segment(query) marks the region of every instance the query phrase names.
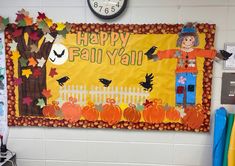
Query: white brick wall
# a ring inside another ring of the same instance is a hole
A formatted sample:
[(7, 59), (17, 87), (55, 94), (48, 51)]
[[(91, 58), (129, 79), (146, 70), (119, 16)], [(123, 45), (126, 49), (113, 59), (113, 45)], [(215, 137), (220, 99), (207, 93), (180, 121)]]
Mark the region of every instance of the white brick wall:
[[(91, 129), (87, 130), (81, 129), (70, 129), (34, 128), (10, 128), (10, 132), (8, 144), (10, 149), (17, 152), (17, 160), (19, 166), (115, 166), (211, 166), (211, 159), (212, 132), (209, 134), (204, 134), (165, 132), (152, 131), (146, 132), (141, 131), (99, 130)], [(235, 0), (129, 0), (129, 4), (126, 12), (121, 18), (108, 22), (121, 23), (173, 23), (191, 21), (217, 23), (216, 49), (222, 49), (225, 42), (235, 42)], [(9, 17), (14, 21), (16, 11), (24, 8), (30, 11), (33, 16), (37, 16), (37, 11), (43, 11), (51, 18), (55, 21), (84, 22), (104, 22), (96, 18), (90, 11), (87, 6), (86, 0), (7, 0), (0, 0), (0, 15)], [(221, 77), (223, 70), (222, 65), (215, 63), (214, 68), (212, 105), (213, 110), (220, 106)], [(226, 106), (231, 110), (232, 106)]]

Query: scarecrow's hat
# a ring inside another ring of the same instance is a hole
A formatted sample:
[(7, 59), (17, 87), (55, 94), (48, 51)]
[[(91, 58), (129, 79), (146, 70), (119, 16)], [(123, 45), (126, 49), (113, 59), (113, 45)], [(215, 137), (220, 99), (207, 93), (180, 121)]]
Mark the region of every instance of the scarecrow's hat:
[(179, 34), (181, 36), (197, 36), (197, 30), (195, 26), (195, 24), (191, 23), (187, 23), (187, 25), (186, 23)]

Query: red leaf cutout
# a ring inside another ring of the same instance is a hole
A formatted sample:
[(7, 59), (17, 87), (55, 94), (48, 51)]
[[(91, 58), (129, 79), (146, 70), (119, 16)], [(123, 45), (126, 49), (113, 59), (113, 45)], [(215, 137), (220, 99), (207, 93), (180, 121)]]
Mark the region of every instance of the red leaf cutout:
[(20, 20), (24, 19), (25, 15), (24, 17), (24, 14), (18, 14), (17, 12), (16, 16), (17, 15), (15, 22), (19, 22)]
[(33, 75), (36, 79), (37, 78), (41, 75), (41, 69), (39, 68), (35, 68), (33, 71)]
[(51, 68), (49, 75), (50, 76), (53, 78), (54, 76), (58, 74), (56, 70), (56, 68)]
[(19, 35), (20, 37), (22, 33), (22, 29), (20, 28), (21, 29), (17, 29), (12, 33), (14, 38), (18, 37)]
[(15, 86), (18, 86), (22, 84), (22, 78), (18, 78), (14, 77), (14, 82), (13, 82)]
[(31, 105), (32, 101), (31, 97), (27, 96), (28, 97), (23, 98), (23, 104), (25, 104), (29, 106)]
[(43, 89), (42, 93), (44, 97), (45, 96), (46, 98), (50, 98), (52, 95), (51, 94), (51, 90)]
[(153, 103), (153, 102), (146, 99), (145, 103), (142, 104), (146, 107), (147, 107)]
[(40, 39), (37, 32), (32, 32), (29, 34), (29, 38), (32, 40), (36, 41)]
[(42, 13), (38, 12), (38, 16), (37, 19), (45, 19), (46, 17), (45, 13)]

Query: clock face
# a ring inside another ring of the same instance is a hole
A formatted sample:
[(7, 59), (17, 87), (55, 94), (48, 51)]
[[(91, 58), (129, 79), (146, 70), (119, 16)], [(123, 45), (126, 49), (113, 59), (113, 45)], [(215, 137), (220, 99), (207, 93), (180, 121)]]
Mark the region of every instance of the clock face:
[(124, 10), (126, 6), (127, 2), (127, 0), (88, 0), (88, 4), (92, 12), (97, 16), (104, 19), (109, 19), (114, 18), (121, 14)]

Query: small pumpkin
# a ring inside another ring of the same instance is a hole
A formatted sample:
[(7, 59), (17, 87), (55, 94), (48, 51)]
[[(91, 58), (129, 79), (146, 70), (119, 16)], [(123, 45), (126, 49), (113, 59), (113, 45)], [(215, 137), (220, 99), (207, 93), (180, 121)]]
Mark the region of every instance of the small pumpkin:
[(178, 121), (180, 118), (180, 112), (177, 111), (174, 107), (170, 107), (166, 112), (166, 118), (170, 120), (171, 121)]
[(94, 104), (92, 103), (88, 103), (88, 105), (84, 107), (83, 107), (82, 111), (82, 115), (86, 120), (90, 121), (94, 121), (98, 120), (99, 116), (99, 111), (96, 109)]
[(56, 118), (61, 119), (63, 119), (64, 118), (62, 110), (60, 109), (61, 110), (57, 110), (55, 114)]
[(151, 102), (147, 101), (148, 104), (144, 103), (145, 109), (144, 107), (143, 114), (143, 115), (145, 122), (152, 123), (159, 123), (163, 122), (163, 121), (165, 117), (165, 111), (162, 105), (162, 104), (161, 100), (155, 99)]
[(125, 109), (123, 115), (126, 120), (132, 122), (136, 123), (140, 121), (141, 117), (141, 113), (137, 110), (135, 105), (133, 104), (129, 104), (129, 107)]
[(113, 99), (107, 99), (107, 103), (102, 106), (103, 110), (100, 112), (100, 116), (101, 120), (104, 120), (102, 121), (109, 123), (107, 124), (111, 125), (118, 123), (121, 120), (122, 112), (119, 106), (115, 104), (115, 100)]
[(65, 119), (71, 122), (77, 122), (80, 118), (82, 113), (81, 112), (81, 108), (79, 104), (76, 104), (77, 100), (76, 98), (70, 97), (68, 102), (66, 102), (62, 105), (61, 109), (63, 113), (64, 119)]
[(183, 123), (187, 125), (191, 128), (193, 129), (197, 129), (201, 127), (200, 126), (203, 124), (204, 118), (205, 118), (203, 113), (202, 112), (203, 109), (201, 105), (199, 104), (195, 105), (197, 106), (190, 106), (185, 108), (185, 112), (186, 114), (183, 118)]
[(43, 107), (42, 112), (44, 116), (54, 118), (56, 117), (56, 112), (60, 110), (60, 107), (58, 106), (58, 102), (54, 101), (53, 100), (52, 104), (49, 104)]

